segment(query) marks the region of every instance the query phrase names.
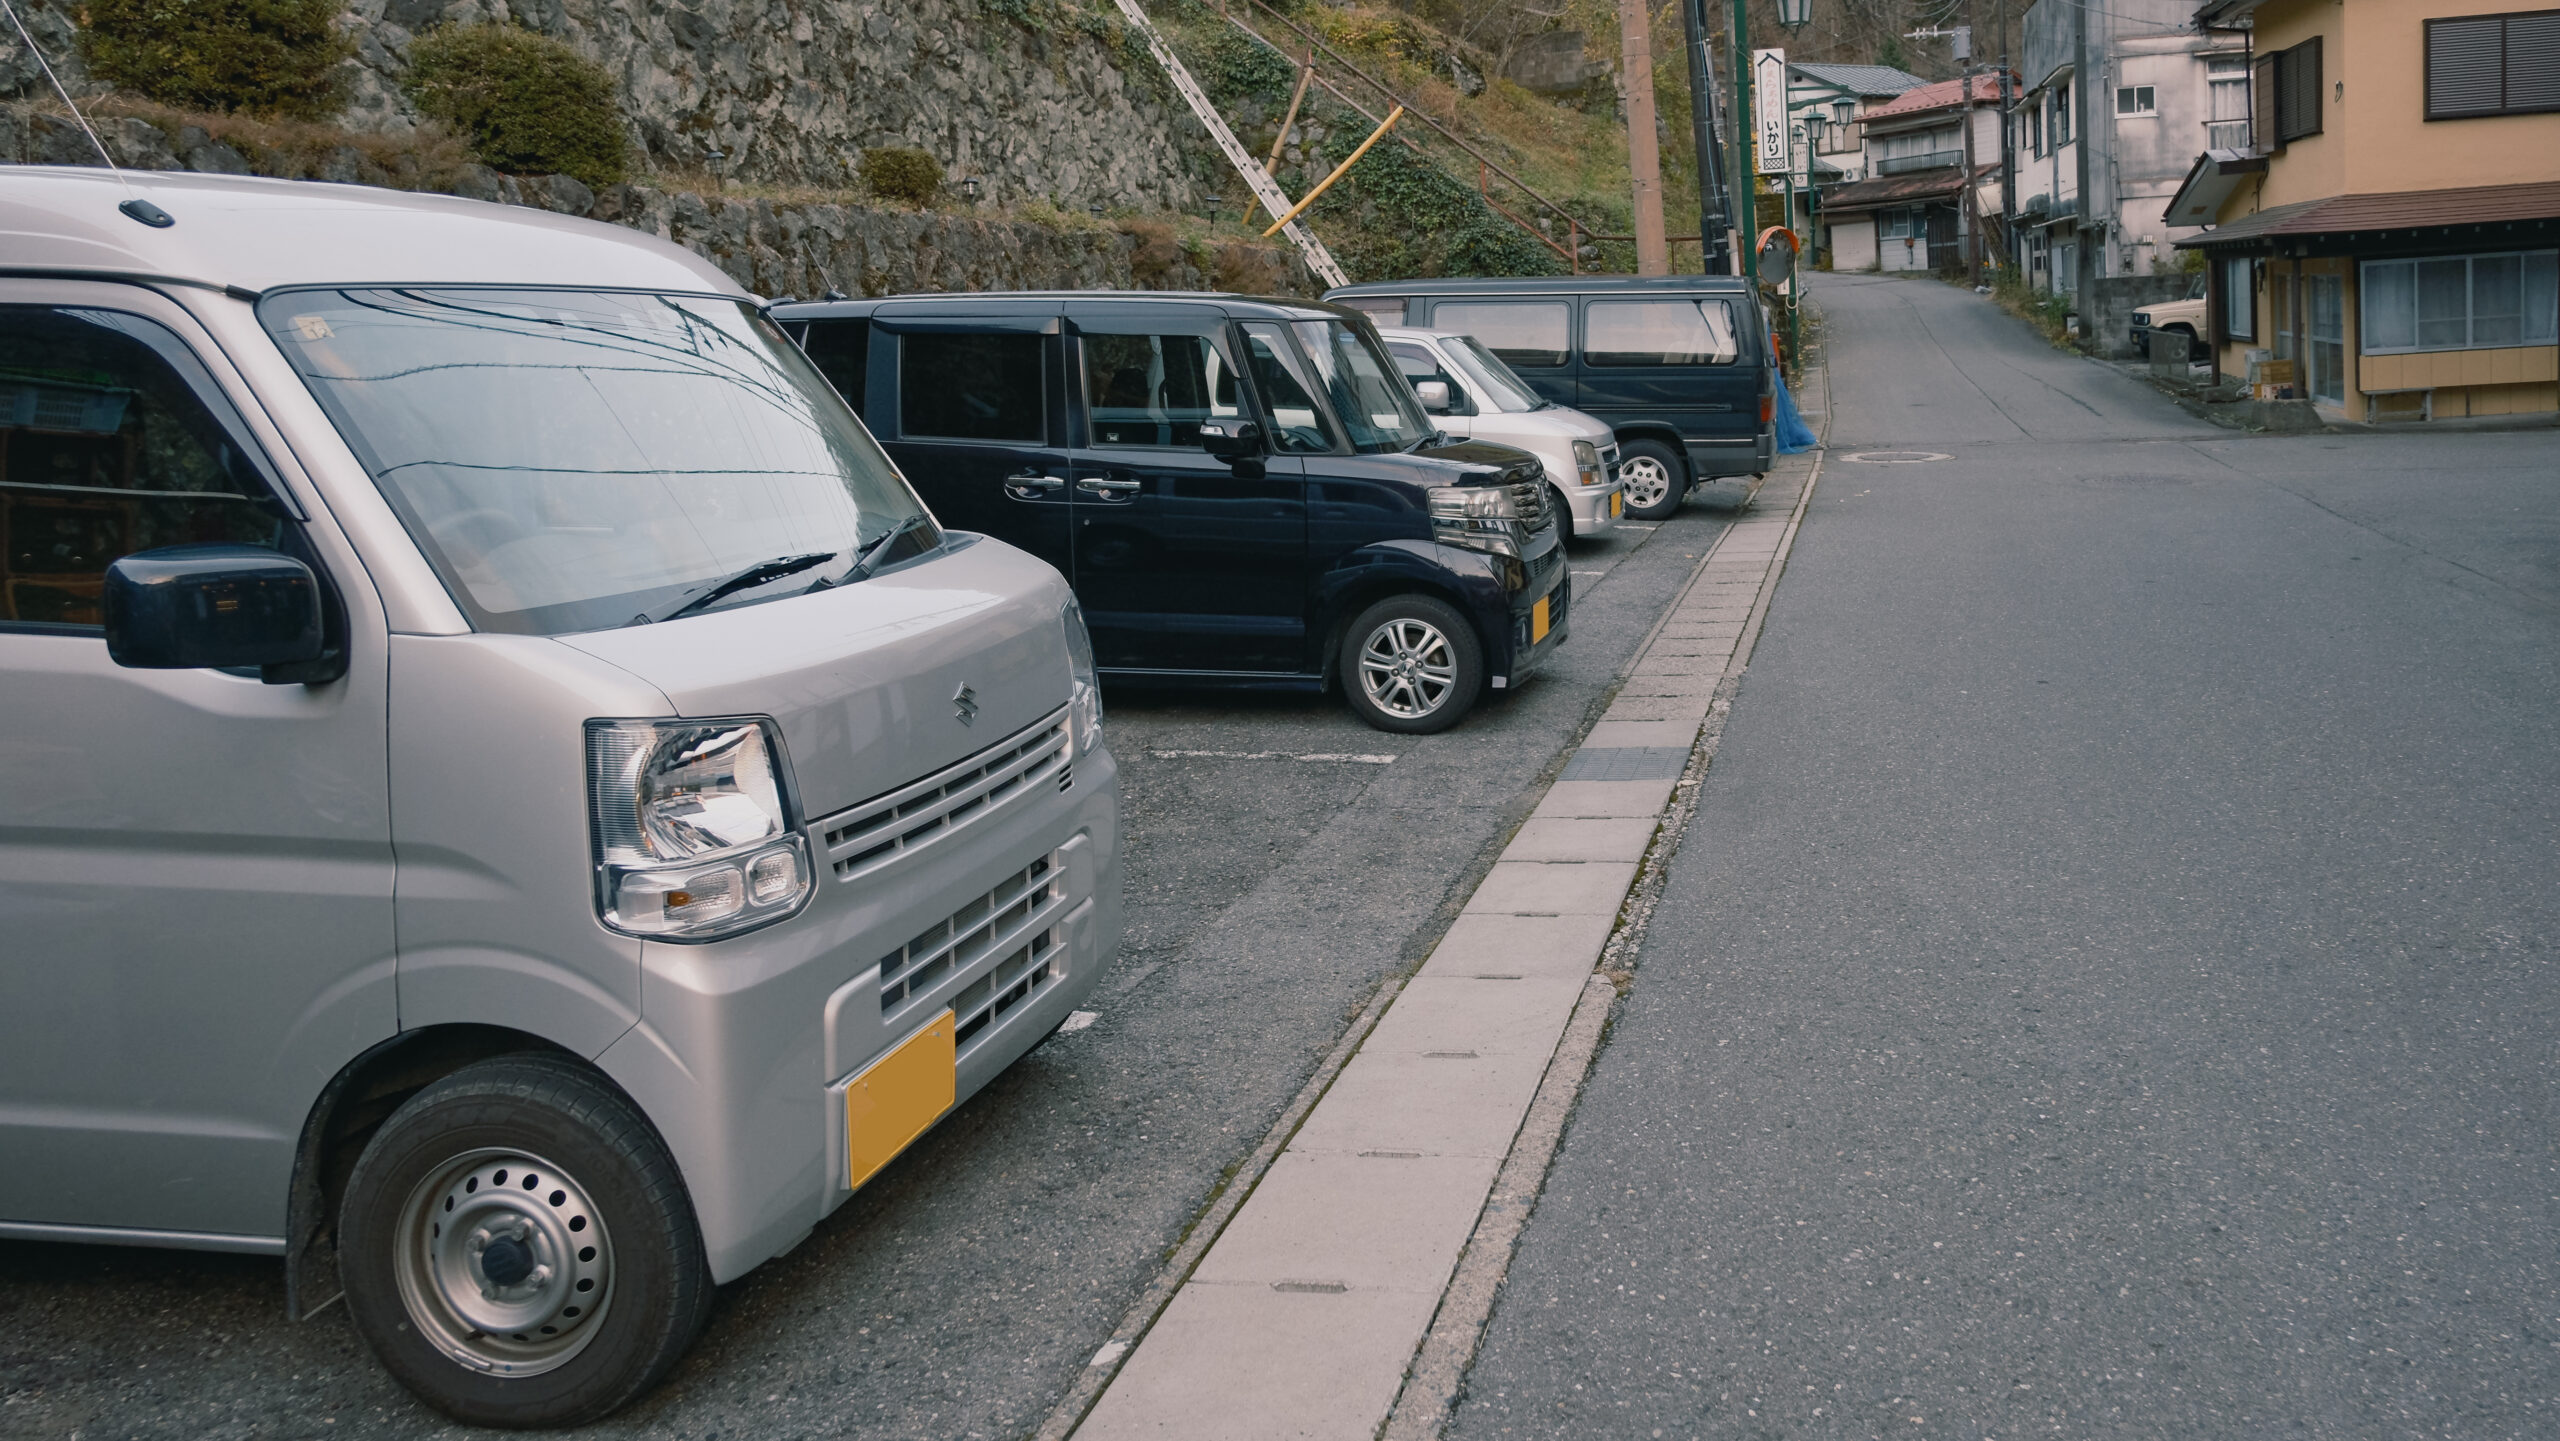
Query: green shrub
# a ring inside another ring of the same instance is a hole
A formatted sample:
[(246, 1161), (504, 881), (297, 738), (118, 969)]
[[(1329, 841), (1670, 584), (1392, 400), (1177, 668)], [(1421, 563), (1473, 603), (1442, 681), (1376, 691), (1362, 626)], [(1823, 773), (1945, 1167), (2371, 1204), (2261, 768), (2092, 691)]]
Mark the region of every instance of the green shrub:
[(335, 27), (339, 0), (89, 0), (82, 13), (81, 49), (92, 73), (119, 87), (155, 101), (187, 109), (321, 119), (333, 113), (339, 104), (339, 62), (353, 53), (353, 43)]
[(568, 174), (594, 188), (614, 184), (625, 176), (627, 144), (614, 83), (609, 72), (562, 41), (510, 25), (442, 26), (412, 41), (404, 87), (423, 112), (456, 126), (484, 164), (515, 174)]
[(875, 196), (922, 205), (930, 205), (938, 195), (943, 179), (943, 167), (934, 156), (924, 150), (902, 147), (881, 147), (864, 149), (861, 164), (862, 175)]
[[(1420, 276), (1534, 276), (1561, 273), (1565, 266), (1538, 240), (1492, 211), (1478, 192), (1390, 139), (1377, 144), (1309, 213), (1324, 223), (1328, 245), (1359, 279), (1396, 279)], [(1365, 137), (1345, 126), (1326, 140), (1327, 171)], [(1355, 205), (1361, 214), (1357, 226), (1337, 220)]]

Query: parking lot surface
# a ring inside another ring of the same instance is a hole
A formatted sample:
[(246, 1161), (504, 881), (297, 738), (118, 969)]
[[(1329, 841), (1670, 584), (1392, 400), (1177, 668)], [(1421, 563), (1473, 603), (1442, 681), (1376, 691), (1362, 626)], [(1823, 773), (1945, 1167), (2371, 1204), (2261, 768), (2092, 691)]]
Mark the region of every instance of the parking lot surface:
[[(1419, 962), (1604, 701), (1620, 670), (1745, 495), (1739, 482), (1706, 487), (1664, 525), (1574, 545), (1573, 634), (1546, 671), (1439, 737), (1388, 736), (1355, 722), (1336, 700), (1111, 691), (1107, 731), (1125, 782), (1128, 933), (1079, 1030), (1056, 1036), (948, 1119), (790, 1253), (725, 1289), (703, 1340), (657, 1394), (582, 1435), (765, 1437), (848, 1434), (1007, 1438), (1030, 1431), (1086, 1364), (1236, 1163), (1246, 1156), (1382, 980)], [(303, 1325), (284, 1321), (279, 1262), (228, 1256), (0, 1242), (0, 1437), (466, 1435), (412, 1401), (379, 1369), (335, 1305)]]

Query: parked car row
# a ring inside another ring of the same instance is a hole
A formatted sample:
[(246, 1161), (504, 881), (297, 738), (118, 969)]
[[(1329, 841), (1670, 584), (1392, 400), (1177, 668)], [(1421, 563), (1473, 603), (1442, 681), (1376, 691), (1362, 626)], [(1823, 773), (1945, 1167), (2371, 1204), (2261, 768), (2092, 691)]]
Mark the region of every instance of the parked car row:
[(787, 1249), (925, 1131), (1053, 1031), (1093, 986), (1121, 934), (1116, 765), (1102, 735), (1101, 683), (1331, 690), (1380, 729), (1430, 733), (1535, 672), (1567, 638), (1574, 598), (1562, 537), (1669, 510), (1694, 480), (1766, 464), (1767, 385), (1756, 309), (1722, 288), (1413, 290), (1382, 334), (1360, 310), (1319, 302), (1095, 292), (763, 304), (695, 255), (634, 231), (451, 198), (239, 178), (0, 168), (0, 732), (0, 1238), (197, 1248), (279, 1256), (293, 1315), (338, 1297), (385, 1366), (432, 1406), (483, 1425), (575, 1425), (652, 1387), (693, 1340), (715, 1287)]

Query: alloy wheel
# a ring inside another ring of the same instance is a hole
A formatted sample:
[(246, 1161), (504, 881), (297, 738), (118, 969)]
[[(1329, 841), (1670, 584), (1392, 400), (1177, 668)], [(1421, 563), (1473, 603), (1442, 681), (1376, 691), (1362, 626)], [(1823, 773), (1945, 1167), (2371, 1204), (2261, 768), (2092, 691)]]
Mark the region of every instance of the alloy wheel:
[(1652, 456), (1634, 456), (1624, 460), (1620, 467), (1626, 506), (1631, 510), (1659, 505), (1669, 495), (1673, 480), (1668, 468)]
[(1451, 642), (1439, 628), (1421, 619), (1400, 616), (1376, 627), (1364, 641), (1359, 654), (1359, 676), (1368, 700), (1384, 713), (1403, 719), (1419, 719), (1435, 713), (1447, 700), (1457, 680), (1458, 660)]

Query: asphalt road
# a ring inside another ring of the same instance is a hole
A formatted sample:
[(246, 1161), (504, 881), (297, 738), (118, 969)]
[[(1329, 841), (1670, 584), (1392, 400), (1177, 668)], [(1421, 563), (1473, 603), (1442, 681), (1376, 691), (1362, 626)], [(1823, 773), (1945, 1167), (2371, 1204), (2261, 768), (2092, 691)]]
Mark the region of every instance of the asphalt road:
[[(585, 1435), (601, 1437), (1013, 1437), (1028, 1433), (1073, 1382), (1233, 1166), (1244, 1159), (1380, 982), (1425, 954), (1744, 493), (1731, 481), (1704, 490), (1671, 522), (1576, 545), (1573, 633), (1548, 670), (1443, 736), (1410, 739), (1369, 731), (1334, 701), (1111, 692), (1106, 734), (1124, 769), (1128, 940), (1095, 994), (1096, 1023), (1050, 1041), (947, 1121), (792, 1252), (726, 1289), (704, 1339), (661, 1392)], [(376, 1366), (336, 1306), (301, 1326), (284, 1322), (280, 1265), (237, 1257), (0, 1242), (0, 1437), (275, 1437), (467, 1435), (414, 1403)]]
[[(1822, 276), (1836, 412), (1829, 460), (1620, 1010), (1511, 1271), (1450, 1435), (1486, 1437), (2560, 1436), (2560, 1168), (2553, 1102), (2560, 1006), (2560, 479), (2552, 432), (2249, 438), (2207, 427), (2111, 369), (2057, 353), (1968, 293), (1928, 281)], [(1893, 448), (1952, 457), (1906, 466), (1848, 463), (1848, 453)]]

